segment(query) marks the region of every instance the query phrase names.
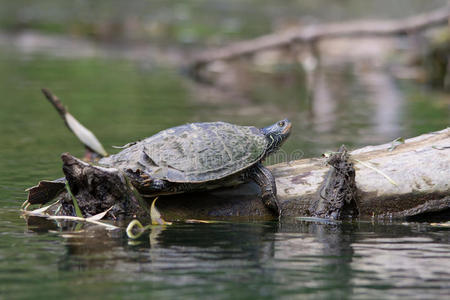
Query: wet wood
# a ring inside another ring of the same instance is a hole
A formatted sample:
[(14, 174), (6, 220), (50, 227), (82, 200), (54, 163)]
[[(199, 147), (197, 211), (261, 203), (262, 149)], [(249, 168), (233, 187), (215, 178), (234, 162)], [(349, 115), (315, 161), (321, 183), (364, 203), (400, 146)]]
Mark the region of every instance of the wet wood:
[[(412, 217), (422, 215), (450, 214), (450, 127), (440, 131), (422, 135), (408, 140), (394, 148), (391, 143), (375, 146), (370, 146), (355, 150), (347, 154), (341, 149), (339, 158), (331, 162), (324, 158), (311, 158), (274, 165), (269, 167), (276, 179), (278, 194), (279, 213), (281, 217), (313, 216), (338, 218), (345, 213), (343, 206), (346, 202), (352, 203), (350, 216), (355, 216), (356, 209), (361, 217), (371, 216), (382, 218)], [(29, 190), (28, 204), (45, 204), (59, 194), (60, 214), (74, 215), (72, 199), (64, 189), (66, 179), (84, 215), (89, 216), (100, 213), (113, 206), (109, 216), (114, 219), (127, 219), (134, 216), (148, 219), (148, 203), (154, 199), (142, 199), (131, 185), (132, 180), (114, 168), (102, 168), (82, 161), (68, 154), (62, 154), (65, 177), (54, 181), (44, 181)], [(271, 218), (275, 217), (271, 211), (265, 207), (261, 200), (259, 187), (252, 182), (238, 187), (217, 189), (209, 192), (162, 196), (156, 203), (165, 220), (220, 218), (224, 217)], [(69, 115), (62, 105), (54, 105), (63, 117)], [(55, 98), (48, 92), (44, 92), (48, 98)], [(388, 175), (389, 180), (379, 173)]]
[(194, 57), (190, 64), (190, 68), (194, 75), (204, 66), (212, 62), (220, 60), (227, 60), (251, 54), (263, 50), (279, 47), (285, 47), (297, 43), (314, 43), (320, 40), (332, 38), (348, 37), (406, 35), (438, 25), (445, 25), (448, 21), (450, 17), (450, 7), (448, 6), (434, 11), (414, 16), (400, 20), (390, 21), (383, 20), (363, 21), (359, 21), (343, 23), (315, 25), (299, 28), (280, 33), (275, 33), (266, 35), (253, 39), (239, 42), (219, 48), (207, 50)]
[[(366, 216), (397, 217), (413, 215), (407, 211), (418, 208), (428, 203), (428, 207), (416, 210), (415, 214), (422, 213), (435, 207), (450, 208), (448, 201), (450, 194), (450, 128), (441, 131), (406, 140), (405, 143), (390, 151), (391, 144), (364, 147), (350, 153), (354, 161), (356, 159), (372, 166), (383, 172), (395, 181), (397, 185), (391, 183), (377, 172), (364, 166), (360, 163), (355, 162), (356, 177), (355, 177), (358, 193), (360, 214)], [(291, 167), (275, 166), (274, 170), (279, 186), (285, 186), (285, 189), (280, 188), (279, 195), (283, 202), (285, 215), (290, 214), (292, 207), (299, 207), (296, 203), (306, 195), (312, 197), (317, 189), (319, 178), (323, 177), (325, 170), (319, 166), (320, 162), (314, 160), (299, 161)], [(296, 185), (291, 184), (298, 181)]]
[[(141, 198), (134, 193), (126, 177), (118, 170), (114, 168), (105, 168), (92, 165), (82, 161), (74, 157), (68, 153), (64, 153), (61, 157), (63, 164), (63, 171), (71, 191), (74, 196), (77, 200), (78, 205), (84, 217), (89, 217), (103, 212), (111, 208), (107, 215), (111, 219), (119, 221), (132, 218), (145, 218), (150, 219), (148, 207), (140, 203)], [(75, 215), (75, 211), (72, 198), (67, 192), (60, 197), (61, 208), (60, 210), (62, 215)]]
[[(361, 217), (391, 218), (414, 217), (424, 215), (431, 217), (438, 214), (450, 217), (450, 128), (409, 139), (392, 150), (392, 143), (375, 146), (369, 146), (350, 152), (349, 157), (334, 163), (331, 169), (325, 158), (311, 158), (269, 166), (276, 179), (280, 212), (281, 217), (317, 216), (322, 217), (339, 217), (344, 199), (348, 194), (352, 203), (351, 210), (357, 209)], [(113, 168), (100, 168), (81, 161), (67, 154), (62, 154), (63, 169), (73, 193), (76, 197), (84, 214), (93, 215), (101, 212), (112, 206), (116, 207), (110, 215), (118, 219), (125, 219), (135, 216), (147, 219), (148, 209), (130, 188), (122, 173)], [(267, 218), (275, 217), (271, 211), (265, 207), (261, 200), (259, 187), (252, 182), (238, 187), (218, 189), (213, 191), (160, 197), (156, 205), (166, 220), (199, 219), (214, 219), (226, 217)], [(64, 192), (59, 196), (62, 207), (59, 213), (73, 215), (72, 198)], [(330, 173), (344, 169), (351, 170), (340, 179), (330, 179)], [(378, 172), (384, 173), (396, 183), (391, 182)], [(347, 191), (346, 186), (352, 186)], [(150, 202), (154, 199), (145, 199)], [(35, 192), (38, 196), (43, 194)]]

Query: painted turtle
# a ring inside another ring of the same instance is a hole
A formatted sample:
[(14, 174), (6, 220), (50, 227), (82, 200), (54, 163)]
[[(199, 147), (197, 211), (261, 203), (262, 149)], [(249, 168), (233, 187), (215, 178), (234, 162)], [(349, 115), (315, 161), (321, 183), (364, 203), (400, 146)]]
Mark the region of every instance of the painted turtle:
[(253, 180), (261, 187), (263, 202), (271, 209), (278, 213), (275, 182), (273, 174), (261, 163), (267, 156), (278, 150), (281, 145), (289, 136), (292, 124), (286, 119), (264, 128), (260, 129), (250, 126), (240, 126), (222, 122), (192, 123), (164, 130), (146, 139), (127, 145), (125, 149), (118, 153), (102, 159), (97, 163), (101, 166), (118, 168), (128, 175), (139, 192), (146, 196), (152, 196), (212, 189), (225, 186), (232, 186)]

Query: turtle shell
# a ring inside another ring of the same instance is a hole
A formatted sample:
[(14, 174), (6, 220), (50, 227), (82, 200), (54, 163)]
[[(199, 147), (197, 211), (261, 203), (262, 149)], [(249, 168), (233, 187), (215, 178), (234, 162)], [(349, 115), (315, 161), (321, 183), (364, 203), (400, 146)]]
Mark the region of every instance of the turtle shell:
[(162, 179), (172, 182), (182, 182), (191, 183), (217, 180), (239, 172), (253, 165), (263, 158), (268, 145), (268, 141), (258, 128), (250, 126), (240, 126), (222, 122), (212, 122), (210, 123), (192, 123), (164, 130), (153, 136), (132, 145), (117, 154), (101, 159), (98, 164), (105, 166), (123, 169), (140, 170), (144, 171), (154, 178)]

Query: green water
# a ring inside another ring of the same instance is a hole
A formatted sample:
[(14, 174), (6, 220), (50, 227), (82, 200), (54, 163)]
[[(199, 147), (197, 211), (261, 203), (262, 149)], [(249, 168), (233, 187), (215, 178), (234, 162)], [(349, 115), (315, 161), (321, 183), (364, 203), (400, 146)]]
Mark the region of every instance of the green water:
[(436, 230), (424, 225), (378, 225), (367, 223), (334, 227), (297, 222), (277, 223), (178, 224), (162, 229), (156, 229), (132, 244), (127, 239), (122, 232), (108, 234), (102, 231), (75, 234), (63, 236), (56, 232), (26, 229), (17, 222), (1, 229), (9, 231), (0, 241), (2, 259), (0, 263), (1, 293), (3, 299), (27, 298), (122, 299), (174, 298), (195, 299), (203, 298), (218, 299), (341, 299), (349, 298), (366, 299), (445, 299), (449, 288), (448, 260), (449, 256), (448, 231)]
[[(126, 60), (95, 54), (88, 57), (77, 55), (79, 48), (71, 49), (71, 55), (64, 55), (67, 48), (28, 52), (26, 47), (17, 48), (0, 45), (0, 180), (0, 299), (146, 299), (150, 298), (175, 299), (446, 299), (450, 293), (450, 242), (448, 229), (434, 227), (426, 223), (374, 223), (362, 221), (353, 224), (331, 225), (307, 223), (292, 219), (275, 222), (241, 220), (215, 224), (189, 224), (180, 222), (164, 228), (156, 228), (136, 241), (130, 241), (123, 230), (111, 231), (92, 227), (76, 232), (61, 229), (52, 221), (29, 219), (28, 223), (20, 216), (19, 209), (26, 196), (24, 189), (43, 179), (62, 177), (60, 154), (66, 151), (81, 157), (84, 149), (66, 128), (55, 111), (39, 92), (44, 86), (57, 94), (75, 117), (98, 136), (108, 152), (119, 151), (111, 147), (149, 136), (163, 129), (188, 122), (221, 120), (246, 125), (265, 126), (288, 116), (293, 123), (293, 133), (283, 148), (284, 153), (268, 163), (319, 155), (326, 150), (335, 150), (343, 143), (351, 148), (387, 142), (401, 136), (405, 138), (448, 127), (450, 118), (449, 95), (414, 82), (396, 80), (388, 72), (356, 73), (346, 65), (324, 71), (323, 76), (331, 101), (312, 103), (307, 99), (304, 84), (288, 70), (270, 78), (258, 76), (242, 97), (192, 83), (177, 70), (158, 61)], [(438, 7), (443, 1), (399, 1), (388, 10), (384, 6), (388, 1), (376, 2), (369, 11), (358, 1), (348, 1), (352, 14), (339, 4), (324, 10), (327, 1), (284, 1), (284, 5), (274, 4), (259, 6), (250, 1), (232, 1), (231, 11), (216, 1), (197, 1), (190, 6), (174, 0), (170, 5), (158, 0), (148, 7), (141, 1), (134, 2), (141, 18), (150, 13), (155, 18), (173, 17), (160, 32), (149, 37), (156, 40), (161, 33), (172, 41), (187, 43), (197, 39), (211, 43), (222, 40), (253, 36), (266, 32), (275, 26), (268, 18), (292, 20), (302, 11), (329, 20), (340, 20), (349, 16), (397, 16)], [(112, 19), (121, 7), (102, 0), (90, 7), (86, 1), (74, 1), (73, 6), (48, 0), (41, 6), (32, 1), (0, 1), (2, 26), (16, 30), (22, 27), (64, 33), (90, 35), (97, 22)], [(75, 224), (64, 224), (64, 229), (73, 228)], [(196, 22), (186, 22), (186, 14)], [(174, 8), (177, 14), (167, 13)]]
[(443, 95), (424, 89), (413, 88), (408, 84), (399, 84), (395, 87), (405, 100), (397, 119), (392, 122), (395, 132), (381, 132), (365, 110), (370, 108), (358, 82), (348, 82), (354, 88), (359, 87), (352, 104), (344, 101), (345, 109), (339, 109), (341, 128), (335, 128), (337, 120), (324, 121), (330, 128), (314, 127), (302, 118), (301, 104), (285, 96), (276, 112), (268, 115), (265, 108), (251, 116), (238, 114), (242, 109), (268, 105), (264, 99), (237, 104), (199, 102), (193, 86), (175, 70), (160, 66), (145, 70), (133, 62), (102, 59), (66, 59), (37, 55), (14, 55), (6, 51), (0, 55), (0, 88), (2, 95), (0, 114), (0, 135), (2, 139), (0, 150), (0, 298), (107, 298), (116, 299), (157, 298), (272, 299), (279, 298), (334, 299), (343, 298), (392, 299), (403, 297), (410, 299), (443, 298), (450, 290), (449, 254), (450, 250), (448, 230), (433, 228), (426, 224), (381, 224), (361, 223), (336, 226), (303, 223), (293, 220), (281, 222), (236, 222), (217, 224), (175, 224), (164, 229), (158, 228), (133, 243), (128, 240), (123, 230), (110, 232), (93, 228), (78, 233), (62, 232), (51, 222), (37, 225), (31, 219), (29, 228), (17, 210), (25, 198), (24, 189), (45, 178), (52, 179), (62, 175), (59, 154), (68, 151), (80, 157), (84, 152), (78, 141), (69, 133), (53, 109), (40, 93), (41, 86), (51, 88), (64, 102), (78, 119), (95, 132), (108, 150), (114, 152), (112, 145), (120, 145), (152, 134), (164, 128), (191, 121), (208, 120), (222, 120), (261, 126), (287, 115), (294, 122), (294, 133), (285, 147), (286, 154), (295, 150), (316, 155), (328, 147), (336, 147), (343, 142), (358, 146), (369, 140), (388, 141), (398, 134), (413, 135), (444, 127), (449, 113), (441, 109)]

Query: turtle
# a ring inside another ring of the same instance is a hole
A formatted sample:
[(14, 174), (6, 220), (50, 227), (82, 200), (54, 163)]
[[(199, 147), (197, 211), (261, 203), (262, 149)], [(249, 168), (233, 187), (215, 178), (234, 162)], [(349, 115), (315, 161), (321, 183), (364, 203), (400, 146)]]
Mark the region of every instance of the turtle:
[(182, 193), (213, 189), (226, 186), (233, 186), (252, 181), (256, 182), (261, 188), (261, 198), (265, 205), (277, 214), (279, 207), (277, 203), (275, 179), (270, 170), (263, 165), (264, 158), (277, 151), (290, 134), (292, 123), (287, 119), (279, 121), (272, 125), (260, 129), (252, 126), (241, 126), (223, 122), (208, 122), (187, 124), (167, 129), (143, 140), (125, 145), (123, 150), (118, 153), (100, 159), (97, 164), (104, 167), (114, 167), (124, 172), (131, 180), (133, 184), (142, 195), (147, 197)]

